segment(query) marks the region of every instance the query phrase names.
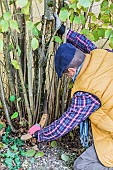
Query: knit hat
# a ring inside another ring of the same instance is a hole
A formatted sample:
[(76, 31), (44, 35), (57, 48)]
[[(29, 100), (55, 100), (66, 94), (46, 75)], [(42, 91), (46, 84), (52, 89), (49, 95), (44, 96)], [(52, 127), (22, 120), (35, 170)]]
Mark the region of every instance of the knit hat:
[(57, 73), (59, 78), (62, 76), (63, 72), (67, 69), (73, 58), (75, 54), (76, 50), (76, 49), (72, 44), (68, 43), (63, 43), (65, 44), (60, 45), (57, 50), (56, 52), (55, 59), (55, 67), (56, 73)]

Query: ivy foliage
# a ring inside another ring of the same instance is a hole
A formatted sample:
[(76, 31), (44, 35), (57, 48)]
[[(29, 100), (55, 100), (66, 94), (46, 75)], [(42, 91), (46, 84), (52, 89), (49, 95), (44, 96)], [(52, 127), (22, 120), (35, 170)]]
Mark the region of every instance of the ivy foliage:
[[(4, 136), (2, 136), (2, 145), (0, 145), (3, 149), (4, 147), (4, 152), (2, 149), (0, 153), (0, 158), (1, 160), (4, 164), (5, 165), (7, 166), (9, 170), (19, 170), (17, 169), (21, 168), (21, 163), (20, 158), (21, 154), (23, 156), (25, 155), (24, 152), (21, 147), (22, 147), (24, 143), (23, 142), (20, 138), (16, 138), (16, 139), (12, 137), (8, 137), (10, 136), (11, 129), (9, 125), (8, 128), (7, 127), (6, 132)], [(14, 165), (15, 163), (15, 167)]]
[[(29, 149), (25, 151), (24, 150), (26, 149), (23, 149), (24, 145), (24, 142), (19, 138), (15, 138), (10, 136), (11, 130), (10, 126), (8, 126), (6, 130), (5, 136), (4, 134), (2, 137), (2, 142), (0, 142), (0, 148), (2, 148), (4, 149), (1, 149), (0, 154), (0, 158), (2, 163), (4, 163), (4, 165), (8, 167), (9, 170), (17, 170), (22, 167), (22, 164), (21, 157), (33, 157), (37, 158), (42, 157), (44, 156), (44, 152), (41, 151), (37, 152), (33, 149)], [(2, 128), (1, 126), (0, 128)]]

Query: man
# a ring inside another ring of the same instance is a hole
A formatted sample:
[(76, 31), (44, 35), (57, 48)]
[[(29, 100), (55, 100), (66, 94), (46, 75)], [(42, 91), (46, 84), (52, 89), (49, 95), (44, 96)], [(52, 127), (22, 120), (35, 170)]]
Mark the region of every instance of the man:
[[(55, 67), (57, 74), (59, 78), (64, 74), (68, 75), (70, 77), (74, 80), (74, 85), (72, 91), (72, 101), (70, 106), (67, 110), (59, 119), (55, 121), (45, 128), (41, 129), (39, 125), (35, 125), (29, 129), (29, 133), (35, 137), (39, 142), (45, 141), (49, 141), (54, 140), (64, 135), (70, 131), (78, 125), (89, 117), (91, 121), (94, 142), (94, 146), (89, 147), (80, 157), (75, 160), (74, 166), (74, 170), (113, 170), (113, 89), (113, 55), (112, 53), (102, 49), (96, 49), (96, 46), (89, 40), (85, 36), (70, 30), (68, 30), (67, 37), (67, 43), (62, 44), (57, 50), (55, 57)], [(60, 33), (64, 32), (64, 25), (59, 29)]]

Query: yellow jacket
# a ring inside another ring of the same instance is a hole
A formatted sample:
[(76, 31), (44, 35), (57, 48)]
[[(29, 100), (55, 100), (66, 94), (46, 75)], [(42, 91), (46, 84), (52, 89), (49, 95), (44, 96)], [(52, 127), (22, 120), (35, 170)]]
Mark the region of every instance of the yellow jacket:
[(95, 148), (99, 159), (102, 164), (107, 167), (113, 167), (113, 53), (107, 51), (102, 49), (95, 49), (97, 50), (93, 50), (90, 54), (87, 54), (80, 72), (76, 79), (76, 80), (72, 89), (72, 95), (77, 91), (83, 91), (91, 93), (95, 95), (99, 98), (101, 102), (101, 106), (98, 110), (91, 114), (89, 118), (90, 118), (91, 122), (93, 136)]

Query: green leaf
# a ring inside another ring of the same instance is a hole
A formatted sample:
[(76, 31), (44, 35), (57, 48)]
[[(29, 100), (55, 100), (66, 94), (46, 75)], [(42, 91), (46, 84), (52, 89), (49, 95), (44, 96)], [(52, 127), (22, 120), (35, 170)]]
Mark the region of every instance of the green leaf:
[(82, 9), (78, 11), (80, 12), (77, 13), (81, 13), (81, 10), (84, 11), (82, 12), (87, 12), (87, 8), (82, 6), (81, 8)]
[(9, 0), (9, 5), (12, 5), (13, 4), (13, 0)]
[(33, 157), (35, 155), (36, 151), (33, 149), (29, 149), (31, 150), (27, 150), (25, 153), (25, 156), (29, 157)]
[(17, 0), (17, 3), (20, 8), (22, 8), (26, 6), (28, 2), (28, 0)]
[(0, 143), (0, 149), (5, 147), (4, 146), (4, 145), (1, 141)]
[(25, 7), (21, 9), (22, 14), (29, 15), (29, 11), (30, 3), (29, 1)]
[(13, 143), (15, 139), (12, 137), (8, 140), (12, 143), (12, 141)]
[(6, 144), (6, 146), (9, 142), (9, 140), (8, 140), (6, 135), (5, 134), (2, 138), (2, 142)]
[(20, 67), (17, 61), (18, 60), (14, 60), (13, 58), (12, 62), (11, 62), (15, 69), (20, 69)]
[(68, 1), (72, 4), (76, 2), (78, 0), (70, 0)]
[(57, 142), (56, 141), (52, 141), (51, 143), (51, 147), (56, 148), (57, 146)]
[(74, 19), (74, 14), (73, 13), (71, 14), (69, 20), (70, 18), (70, 23), (72, 23)]
[(12, 168), (11, 167), (13, 166), (12, 161), (14, 161), (10, 158), (6, 158), (5, 161), (6, 165), (8, 165), (8, 167)]
[(35, 161), (34, 157), (33, 157), (30, 159), (30, 163), (33, 164)]
[(86, 7), (90, 7), (93, 0), (79, 0), (79, 3), (82, 5), (80, 6)]
[(109, 45), (113, 50), (113, 37), (112, 37), (108, 40), (110, 41)]
[(20, 97), (18, 98), (17, 99), (18, 102), (21, 101), (22, 98)]
[(102, 26), (104, 28), (108, 28), (109, 24), (107, 23), (103, 23)]
[(21, 54), (21, 50), (19, 46), (18, 47), (18, 56), (22, 55)]
[(104, 22), (105, 23), (110, 23), (110, 16), (106, 14), (103, 15), (102, 14), (100, 20)]
[(15, 143), (12, 147), (11, 145), (11, 149), (15, 151), (18, 151), (18, 148)]
[(14, 45), (12, 44), (10, 44), (8, 50), (10, 51), (14, 49)]
[(34, 34), (37, 38), (39, 36), (39, 32), (37, 28), (34, 26), (33, 26), (32, 30), (33, 36)]
[(95, 22), (96, 22), (97, 19), (95, 15), (93, 16), (92, 17), (92, 21)]
[(81, 5), (79, 1), (77, 4), (77, 8), (80, 9), (81, 9), (82, 6)]
[(61, 159), (65, 161), (65, 162), (70, 160), (69, 156), (65, 155), (67, 154), (62, 154), (61, 157)]
[(7, 32), (8, 31), (8, 27), (9, 27), (8, 21), (3, 20), (2, 19), (0, 23), (2, 27), (2, 32)]
[(94, 16), (94, 13), (93, 12), (89, 12), (88, 15), (89, 16)]
[(81, 13), (80, 17), (79, 17), (82, 24), (85, 25), (85, 21), (86, 23), (85, 18)]
[(31, 45), (34, 51), (35, 50), (38, 48), (39, 44), (38, 40), (35, 38), (33, 38), (31, 42)]
[(12, 19), (11, 13), (9, 12), (7, 12), (3, 14), (4, 21), (5, 20), (7, 20), (8, 21)]
[(95, 41), (94, 35), (91, 33), (90, 32), (87, 36), (91, 41)]
[(19, 32), (18, 25), (17, 21), (15, 20), (10, 20), (10, 28), (13, 30), (17, 30), (15, 31)]
[(11, 95), (9, 100), (12, 102), (16, 101), (15, 100), (15, 96), (13, 95)]
[(29, 21), (26, 21), (26, 25), (28, 30), (32, 30), (34, 25), (33, 22)]
[(44, 152), (40, 151), (39, 153), (38, 151), (35, 155), (35, 158), (42, 157), (44, 156)]
[(0, 39), (0, 52), (4, 51), (3, 50), (3, 40)]
[(83, 29), (82, 29), (80, 33), (86, 35), (90, 34), (89, 33), (89, 30), (85, 28)]
[(111, 24), (113, 27), (113, 21), (112, 19)]
[(88, 25), (88, 27), (90, 30), (94, 30), (96, 28), (96, 24), (95, 23), (91, 23), (91, 21)]
[(74, 23), (76, 24), (80, 24), (80, 18), (77, 16), (75, 16), (74, 19)]
[(42, 0), (38, 0), (39, 3), (42, 3)]
[(20, 138), (16, 138), (14, 142), (14, 144), (16, 144), (18, 146), (22, 146), (24, 144), (22, 140)]
[(55, 36), (54, 38), (55, 42), (60, 43), (62, 42), (61, 38), (59, 36)]
[(92, 33), (94, 37), (95, 41), (94, 39), (95, 42), (99, 40), (98, 32), (95, 30), (93, 31), (92, 32)]
[(25, 156), (25, 154), (26, 152), (21, 149), (20, 152), (21, 155), (24, 156)]
[(113, 8), (113, 3), (111, 3), (109, 8), (112, 12)]
[(61, 10), (59, 16), (60, 20), (65, 22), (69, 17), (69, 12), (66, 10)]
[(100, 37), (104, 38), (105, 34), (105, 29), (103, 28), (98, 28), (97, 30), (99, 37)]
[(75, 9), (77, 7), (76, 3), (71, 4), (67, 5), (69, 6), (69, 8)]
[(0, 132), (2, 130), (4, 126), (2, 125), (4, 124), (0, 124)]
[[(106, 13), (105, 14), (110, 14), (111, 11), (108, 9), (106, 11), (102, 11), (102, 14)], [(111, 15), (109, 15), (109, 16), (110, 16)]]
[(11, 115), (11, 119), (14, 119), (18, 117), (18, 112), (14, 112), (12, 116)]
[(72, 131), (70, 131), (69, 134), (73, 141), (74, 141), (74, 133), (73, 135)]
[(9, 125), (6, 130), (6, 132), (8, 135), (11, 131), (11, 127)]
[(105, 0), (101, 3), (100, 7), (102, 7), (100, 9), (104, 11), (108, 8), (108, 4), (109, 4), (107, 0)]
[(68, 89), (72, 89), (73, 88), (73, 84), (71, 80), (70, 82), (69, 80)]
[(11, 150), (9, 148), (6, 153), (5, 153), (7, 157), (14, 158), (15, 154), (16, 153), (11, 152)]
[(40, 24), (41, 24), (41, 22), (37, 22), (33, 25), (36, 27)]
[(106, 30), (105, 33), (105, 38), (109, 38), (112, 32), (112, 29), (108, 29), (110, 30)]
[(2, 102), (0, 100), (0, 108), (4, 107), (2, 106)]
[(20, 167), (21, 163), (20, 165), (20, 157), (18, 155), (14, 160), (17, 166)]

